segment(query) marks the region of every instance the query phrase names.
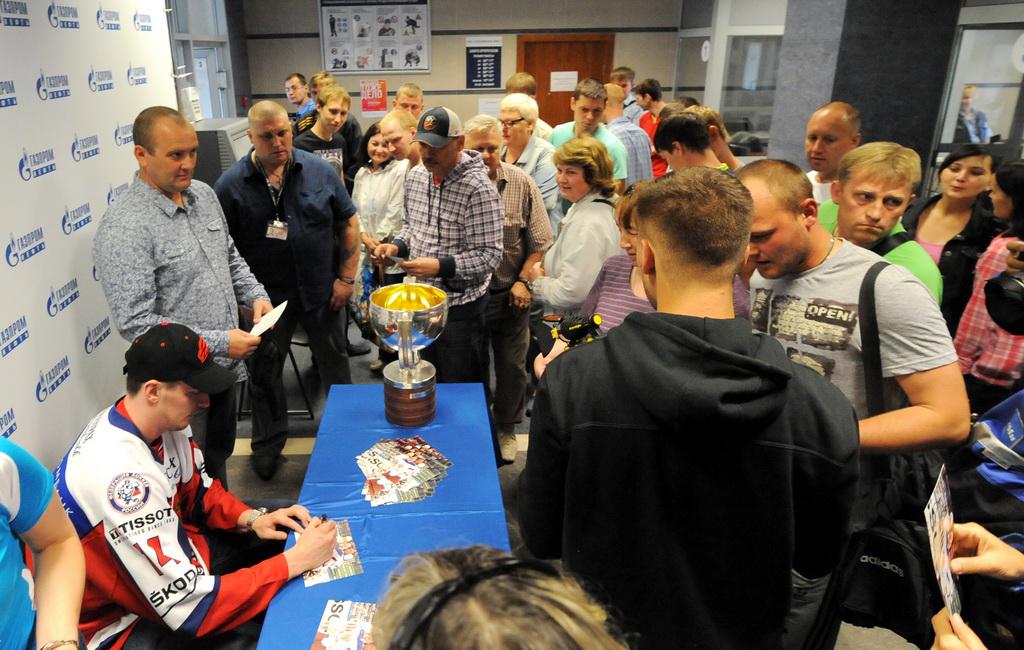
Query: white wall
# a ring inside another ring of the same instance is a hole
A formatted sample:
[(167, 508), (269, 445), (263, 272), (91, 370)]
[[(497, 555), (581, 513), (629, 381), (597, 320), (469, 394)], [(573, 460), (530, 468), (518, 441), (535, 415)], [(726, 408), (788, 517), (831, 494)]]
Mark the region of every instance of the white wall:
[(139, 110), (154, 104), (175, 105), (166, 22), (161, 0), (106, 0), (100, 1), (56, 0), (51, 3), (14, 1), (0, 5), (0, 44), (5, 54), (0, 71), (0, 119), (6, 130), (0, 150), (0, 194), (5, 198), (0, 215), (0, 240), (5, 254), (0, 269), (0, 433), (30, 451), (52, 469), (88, 420), (123, 391), (123, 342), (112, 328), (106, 302), (93, 270), (90, 247), (98, 222), (136, 168), (132, 154), (131, 125)]

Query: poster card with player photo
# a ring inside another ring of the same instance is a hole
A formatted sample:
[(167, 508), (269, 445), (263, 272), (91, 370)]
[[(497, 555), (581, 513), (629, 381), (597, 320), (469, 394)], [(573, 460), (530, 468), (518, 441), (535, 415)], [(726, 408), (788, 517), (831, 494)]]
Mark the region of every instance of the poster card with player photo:
[(310, 650), (369, 650), (374, 647), (372, 639), (372, 622), (377, 610), (377, 604), (361, 602), (330, 600), (326, 605)]
[(925, 508), (925, 513), (929, 536), (930, 549), (935, 572), (946, 608), (951, 615), (960, 613), (961, 605), (958, 578), (951, 572), (950, 563), (952, 556), (952, 536), (953, 516), (951, 508), (950, 488), (945, 466), (940, 471), (936, 484)]
[(372, 506), (415, 502), (432, 496), (439, 482), (447, 475), (447, 470), (453, 465), (450, 461), (419, 436), (406, 439), (381, 440), (371, 448), (356, 457), (357, 465), (366, 477), (362, 493)]
[(381, 0), (370, 3), (365, 0), (320, 0), (320, 37), (324, 70), (337, 74), (405, 71), (430, 73), (430, 0), (411, 0), (404, 2)]
[[(306, 587), (364, 573), (349, 525), (348, 520), (336, 521), (336, 540), (335, 549), (330, 559), (322, 565), (303, 574), (304, 583)], [(296, 534), (297, 539), (302, 535)]]

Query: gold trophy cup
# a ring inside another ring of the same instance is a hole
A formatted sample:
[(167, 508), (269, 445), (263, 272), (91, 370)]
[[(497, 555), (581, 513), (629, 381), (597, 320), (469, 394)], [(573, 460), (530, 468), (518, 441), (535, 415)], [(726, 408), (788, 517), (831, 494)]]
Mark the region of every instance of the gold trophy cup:
[(405, 283), (387, 286), (374, 291), (370, 297), (370, 320), (375, 332), (383, 343), (398, 352), (399, 359), (387, 365), (383, 371), (385, 391), (385, 414), (388, 421), (398, 426), (413, 427), (424, 426), (434, 419), (436, 412), (435, 384), (436, 380), (436, 369), (430, 362), (420, 359), (419, 351), (432, 344), (442, 332), (446, 324), (448, 309), (447, 294), (436, 287), (412, 282), (412, 278), (407, 278)]

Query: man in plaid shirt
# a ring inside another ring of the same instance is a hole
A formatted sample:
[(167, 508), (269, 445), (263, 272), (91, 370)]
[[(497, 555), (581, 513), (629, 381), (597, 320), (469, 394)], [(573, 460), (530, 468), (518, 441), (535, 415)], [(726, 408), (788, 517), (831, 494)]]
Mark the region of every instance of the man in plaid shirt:
[(449, 302), (448, 322), (444, 331), (434, 344), (423, 350), (422, 357), (436, 366), (438, 382), (447, 383), (484, 382), (484, 347), (485, 313), (489, 297), (488, 288), (492, 275), (501, 260), (503, 219), (501, 200), (479, 153), (463, 151), (465, 139), (459, 117), (449, 109), (439, 106), (422, 114), (413, 140), (420, 143), (422, 163), (409, 171), (404, 188), (405, 225), (393, 242), (380, 245), (374, 252), (374, 258), (380, 260), (389, 255), (405, 258), (399, 265), (418, 281), (438, 287), (447, 293)]
[(465, 124), (466, 148), (480, 153), (487, 168), (490, 179), (498, 189), (504, 208), (503, 257), (489, 285), (490, 301), (486, 314), (486, 336), (493, 350), (496, 380), (492, 398), (499, 445), (503, 461), (514, 462), (517, 449), (514, 426), (523, 419), (527, 378), (526, 359), (529, 340), (528, 322), (531, 303), (531, 293), (524, 276), (535, 263), (540, 262), (544, 252), (554, 241), (553, 233), (539, 188), (531, 177), (515, 165), (501, 162), (501, 126), (496, 117), (478, 114)]

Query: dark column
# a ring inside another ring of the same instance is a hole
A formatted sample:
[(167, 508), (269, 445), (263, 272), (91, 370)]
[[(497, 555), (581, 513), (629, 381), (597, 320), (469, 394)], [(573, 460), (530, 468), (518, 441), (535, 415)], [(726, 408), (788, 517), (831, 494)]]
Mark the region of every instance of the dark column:
[(231, 100), (234, 104), (238, 116), (243, 117), (247, 115), (248, 108), (242, 106), (241, 99), (244, 96), (252, 97), (248, 55), (247, 48), (247, 38), (244, 21), (244, 9), (242, 0), (225, 0), (225, 12), (230, 42), (231, 72), (235, 96)]
[(862, 113), (862, 142), (890, 140), (916, 150), (924, 160), (928, 155), (937, 122), (955, 38), (960, 1), (954, 0), (789, 0), (771, 135), (770, 156), (790, 159), (807, 169), (802, 147), (807, 120), (815, 109), (830, 101), (846, 101)]

